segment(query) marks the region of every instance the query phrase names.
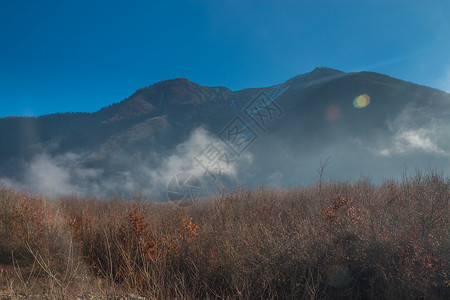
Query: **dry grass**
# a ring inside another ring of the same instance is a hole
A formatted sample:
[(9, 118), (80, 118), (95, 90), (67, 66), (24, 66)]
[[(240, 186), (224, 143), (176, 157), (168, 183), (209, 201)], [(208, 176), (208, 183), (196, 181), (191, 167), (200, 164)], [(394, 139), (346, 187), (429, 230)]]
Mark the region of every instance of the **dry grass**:
[(39, 296), (54, 299), (69, 299), (94, 295), (100, 298), (134, 298), (138, 295), (150, 299), (269, 299), (273, 298), (304, 299), (441, 299), (450, 298), (449, 181), (434, 173), (406, 178), (401, 182), (387, 182), (377, 187), (364, 180), (354, 183), (332, 183), (290, 190), (238, 190), (231, 194), (208, 199), (188, 208), (178, 208), (163, 204), (146, 201), (139, 196), (132, 200), (109, 200), (66, 197), (52, 200), (19, 192), (5, 187), (0, 188), (0, 292), (8, 298)]

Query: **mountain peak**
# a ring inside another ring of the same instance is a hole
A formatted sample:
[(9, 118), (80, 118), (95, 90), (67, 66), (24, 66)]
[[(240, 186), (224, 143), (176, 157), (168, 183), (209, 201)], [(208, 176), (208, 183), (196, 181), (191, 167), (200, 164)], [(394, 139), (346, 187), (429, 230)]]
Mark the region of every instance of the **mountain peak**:
[(326, 72), (339, 73), (343, 73), (345, 72), (336, 69), (325, 67), (321, 66), (323, 67), (317, 67), (312, 71), (309, 73), (320, 72)]
[(155, 83), (158, 84), (187, 84), (192, 82), (186, 78), (174, 78), (172, 79), (165, 80)]
[(197, 85), (196, 83), (192, 82), (186, 78), (173, 78), (175, 79), (170, 79), (157, 82), (150, 86), (148, 87), (151, 88), (164, 88), (176, 86), (184, 86)]
[(330, 68), (324, 67), (316, 67), (312, 72), (306, 73), (298, 75), (288, 80), (287, 83), (297, 88), (302, 88), (311, 86), (317, 84), (321, 84), (328, 81), (345, 75), (346, 73), (342, 71)]

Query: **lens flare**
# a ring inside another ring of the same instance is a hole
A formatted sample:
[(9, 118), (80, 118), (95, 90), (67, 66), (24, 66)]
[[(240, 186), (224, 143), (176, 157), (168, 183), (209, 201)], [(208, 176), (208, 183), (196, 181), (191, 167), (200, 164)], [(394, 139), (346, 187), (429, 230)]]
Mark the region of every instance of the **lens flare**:
[(325, 118), (330, 121), (334, 121), (339, 119), (340, 118), (342, 114), (342, 110), (340, 106), (336, 105), (331, 105), (327, 107), (325, 111)]
[(370, 96), (366, 94), (363, 94), (356, 97), (353, 102), (354, 107), (359, 109), (368, 106), (370, 103)]

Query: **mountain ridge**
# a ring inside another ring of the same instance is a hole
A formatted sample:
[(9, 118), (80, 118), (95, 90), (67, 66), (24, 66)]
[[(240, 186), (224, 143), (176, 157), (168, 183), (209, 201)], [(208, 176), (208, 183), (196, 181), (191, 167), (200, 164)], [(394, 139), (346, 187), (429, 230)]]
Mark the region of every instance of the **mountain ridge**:
[(311, 75), (319, 71), (323, 71), (331, 73), (335, 71), (335, 74), (350, 75), (355, 74), (372, 76), (396, 80), (400, 82), (422, 87), (449, 94), (448, 92), (434, 87), (422, 85), (409, 81), (401, 79), (388, 75), (376, 72), (370, 71), (346, 72), (331, 68), (325, 67), (316, 67), (315, 69), (309, 72), (297, 75), (288, 79), (282, 83), (264, 87), (254, 87), (237, 90), (232, 90), (225, 86), (207, 86), (201, 85), (184, 77), (180, 77), (159, 81), (147, 86), (138, 89), (128, 97), (118, 102), (114, 102), (95, 111), (91, 112), (85, 112), (79, 111), (75, 112), (71, 111), (65, 112), (59, 112), (34, 116), (8, 116), (0, 117), (1, 120), (28, 118), (33, 119), (57, 117), (63, 115), (71, 115), (75, 114), (90, 115), (98, 113), (127, 101), (140, 94), (144, 91), (156, 87), (166, 87), (170, 83), (176, 83), (193, 84), (200, 87), (214, 89), (223, 89), (235, 93), (250, 90), (264, 89), (271, 88), (282, 85), (295, 80), (301, 79), (306, 76)]

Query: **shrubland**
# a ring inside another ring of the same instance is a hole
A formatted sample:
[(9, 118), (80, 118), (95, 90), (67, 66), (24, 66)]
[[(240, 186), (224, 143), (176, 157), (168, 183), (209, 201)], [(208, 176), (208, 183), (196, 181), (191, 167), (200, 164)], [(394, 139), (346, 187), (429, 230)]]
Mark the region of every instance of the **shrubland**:
[(103, 199), (68, 196), (53, 198), (21, 192), (2, 185), (0, 191), (0, 294), (2, 298), (102, 299), (262, 299), (450, 299), (449, 180), (432, 172), (406, 177), (400, 181), (387, 181), (377, 186), (364, 178), (354, 183), (330, 182), (296, 189), (237, 189), (233, 192), (199, 200), (187, 207), (149, 201), (138, 193), (131, 199)]

